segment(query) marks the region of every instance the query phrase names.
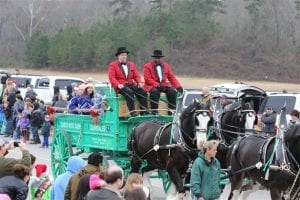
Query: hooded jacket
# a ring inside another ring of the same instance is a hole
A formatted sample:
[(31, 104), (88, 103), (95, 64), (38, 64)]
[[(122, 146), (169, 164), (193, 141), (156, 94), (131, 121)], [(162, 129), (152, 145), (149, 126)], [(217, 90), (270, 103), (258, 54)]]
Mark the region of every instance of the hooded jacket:
[(100, 168), (94, 165), (89, 164), (86, 166), (77, 173), (72, 176), (69, 181), (65, 192), (64, 199), (67, 200), (76, 200), (77, 196), (76, 195), (79, 182), (81, 177), (86, 174), (92, 174), (96, 172), (100, 172)]
[(67, 171), (57, 177), (53, 185), (53, 188), (51, 194), (51, 200), (53, 200), (64, 199), (64, 195), (69, 181), (71, 177), (85, 166), (85, 161), (81, 158), (77, 156), (73, 156), (68, 159), (67, 167)]

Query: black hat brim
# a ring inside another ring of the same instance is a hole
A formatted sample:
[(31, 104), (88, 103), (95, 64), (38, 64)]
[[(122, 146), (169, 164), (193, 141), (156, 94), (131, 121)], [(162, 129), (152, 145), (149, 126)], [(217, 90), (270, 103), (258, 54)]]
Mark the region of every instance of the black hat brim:
[(129, 51), (120, 51), (122, 52), (118, 52), (114, 55), (117, 56), (122, 53), (126, 53), (129, 54)]

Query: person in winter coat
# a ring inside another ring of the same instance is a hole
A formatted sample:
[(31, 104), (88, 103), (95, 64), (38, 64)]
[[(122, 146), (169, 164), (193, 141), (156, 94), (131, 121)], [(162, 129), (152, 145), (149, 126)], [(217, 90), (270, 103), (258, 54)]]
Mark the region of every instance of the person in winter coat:
[(100, 174), (97, 172), (93, 174), (86, 174), (81, 177), (77, 188), (76, 197), (77, 195), (77, 200), (85, 200), (86, 198), (87, 193), (91, 190), (99, 189), (100, 188), (105, 185), (106, 185), (106, 183), (101, 177), (100, 179)]
[(20, 138), (21, 136), (21, 140), (25, 143), (26, 143), (27, 137), (27, 132), (29, 127), (30, 121), (29, 116), (28, 118), (28, 113), (26, 111), (22, 111), (22, 113), (18, 114), (18, 120), (16, 128), (13, 136), (14, 140), (16, 140)]
[(118, 59), (109, 64), (108, 71), (109, 80), (112, 86), (116, 92), (122, 94), (125, 98), (129, 112), (131, 116), (136, 116), (137, 114), (135, 110), (134, 96), (136, 96), (139, 102), (141, 110), (141, 115), (147, 114), (148, 105), (147, 102), (147, 92), (143, 88), (140, 75), (139, 74), (135, 64), (127, 60), (127, 55), (128, 57), (129, 52), (126, 47), (120, 47), (115, 55)]
[(80, 109), (82, 114), (90, 115), (90, 109), (93, 108), (94, 104), (93, 100), (94, 96), (94, 92), (93, 85), (91, 84), (85, 84), (84, 87), (84, 91), (80, 101), (79, 106)]
[(299, 115), (299, 111), (295, 109), (293, 110), (292, 110), (291, 114), (290, 112), (291, 119), (288, 124), (289, 127), (295, 125), (296, 124), (300, 124), (299, 118), (300, 116)]
[(30, 83), (27, 87), (27, 90), (25, 94), (25, 99), (27, 97), (31, 99), (32, 102), (35, 102), (37, 95), (37, 94), (34, 90), (33, 88), (35, 87), (31, 84)]
[(65, 192), (69, 181), (72, 176), (79, 171), (86, 165), (85, 161), (81, 158), (77, 156), (72, 156), (68, 159), (67, 166), (67, 171), (57, 177), (53, 185), (53, 187), (51, 193), (51, 200), (64, 199)]
[(35, 165), (36, 176), (34, 181), (31, 183), (30, 188), (30, 192), (33, 200), (50, 200), (51, 192), (52, 181), (49, 175), (49, 168), (47, 165), (47, 164), (40, 163)]
[(25, 143), (21, 142), (20, 141), (18, 149), (20, 149), (22, 153), (22, 158), (18, 159), (5, 157), (6, 153), (7, 155), (7, 150), (12, 149), (13, 147), (12, 143), (8, 143), (1, 138), (0, 139), (0, 178), (4, 177), (5, 176), (13, 175), (12, 173), (12, 169), (15, 164), (22, 164), (26, 166), (30, 167), (32, 163), (31, 162), (31, 157), (29, 152)]
[(54, 106), (57, 100), (58, 101), (59, 100), (61, 95), (59, 86), (54, 86), (53, 88), (54, 94), (52, 98), (52, 106)]
[(49, 146), (49, 140), (51, 125), (50, 121), (50, 117), (49, 115), (45, 115), (44, 123), (43, 123), (42, 127), (41, 134), (43, 137), (43, 141), (41, 147), (42, 148), (48, 148)]
[[(149, 188), (143, 185), (143, 180), (142, 175), (135, 173), (131, 173), (127, 178), (126, 183), (121, 193), (123, 193), (123, 197), (127, 200), (129, 197), (127, 196), (131, 196), (132, 199), (134, 195), (131, 194), (132, 191), (137, 188), (142, 188), (143, 191), (145, 195), (145, 200), (150, 200), (150, 192)], [(133, 193), (135, 193), (134, 191)]]
[(95, 200), (93, 199), (102, 200), (122, 200), (123, 198), (121, 197), (120, 190), (123, 184), (124, 180), (124, 174), (123, 169), (117, 166), (111, 166), (104, 170), (103, 175), (105, 180), (107, 184), (99, 189), (89, 191), (87, 195), (87, 200)]
[(96, 172), (100, 172), (102, 167), (103, 157), (100, 153), (93, 153), (89, 155), (88, 160), (88, 165), (87, 165), (77, 173), (72, 176), (69, 181), (65, 192), (64, 199), (67, 200), (76, 200), (77, 196), (77, 190), (80, 179), (83, 175), (88, 174), (92, 174)]
[(15, 164), (12, 169), (13, 175), (7, 176), (0, 178), (0, 194), (5, 194), (9, 196), (11, 200), (26, 200), (26, 198), (28, 193), (28, 189), (27, 182), (29, 181), (30, 177), (30, 168), (21, 164)]
[(221, 194), (221, 189), (219, 184), (220, 180), (220, 174), (221, 170), (220, 167), (220, 163), (215, 157), (217, 151), (218, 141), (211, 140), (204, 143), (202, 148), (202, 152), (200, 153), (198, 157), (193, 164), (192, 168), (190, 184), (190, 188), (192, 197), (192, 200), (211, 200), (218, 199)]
[(5, 132), (6, 136), (11, 136), (13, 135), (14, 125), (13, 121), (14, 119), (13, 111), (14, 111), (13, 107), (16, 101), (16, 98), (15, 89), (13, 85), (14, 84), (10, 84), (6, 86), (7, 96), (3, 98), (7, 100), (4, 102), (8, 104), (5, 107), (5, 111), (4, 111), (6, 119), (7, 125), (6, 123), (6, 128)]
[[(162, 61), (161, 58), (164, 57), (161, 50), (154, 50), (152, 57), (155, 59), (145, 64), (143, 72), (145, 81), (144, 89), (150, 93), (150, 105), (153, 113), (157, 113), (158, 106), (160, 95), (162, 92), (166, 93), (167, 98), (168, 102), (168, 108), (174, 110), (175, 110), (176, 106), (176, 95), (178, 91), (181, 95), (183, 93), (183, 89), (181, 85), (175, 76), (168, 63)], [(170, 111), (169, 114), (173, 114)], [(167, 82), (169, 80), (170, 84)]]
[(69, 113), (75, 114), (79, 114), (81, 113), (80, 109), (81, 101), (82, 103), (82, 98), (84, 94), (85, 85), (83, 84), (81, 85), (77, 86), (79, 87), (74, 88), (74, 91), (76, 91), (76, 95), (72, 97), (72, 98), (69, 103), (68, 108)]
[(267, 134), (271, 136), (274, 136), (275, 134), (275, 126), (277, 114), (276, 113), (273, 109), (272, 107), (268, 107), (266, 111), (266, 112), (263, 113), (261, 117), (261, 121), (263, 122), (263, 127), (262, 132)]
[(33, 138), (33, 142), (30, 143), (34, 144), (39, 144), (41, 143), (38, 132), (39, 128), (44, 120), (43, 114), (40, 112), (39, 108), (39, 103), (37, 102), (36, 101), (33, 105), (33, 109), (31, 113), (31, 118), (30, 123), (31, 131)]

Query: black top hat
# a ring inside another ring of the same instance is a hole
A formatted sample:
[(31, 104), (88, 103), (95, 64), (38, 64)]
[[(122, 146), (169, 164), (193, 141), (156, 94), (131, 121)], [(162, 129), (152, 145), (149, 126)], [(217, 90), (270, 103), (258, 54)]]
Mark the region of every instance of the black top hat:
[(162, 55), (162, 51), (160, 50), (154, 50), (153, 53), (152, 57), (156, 58), (165, 57)]
[(119, 47), (116, 54), (114, 55), (117, 56), (122, 53), (126, 53), (129, 54), (129, 51), (125, 48), (127, 47)]

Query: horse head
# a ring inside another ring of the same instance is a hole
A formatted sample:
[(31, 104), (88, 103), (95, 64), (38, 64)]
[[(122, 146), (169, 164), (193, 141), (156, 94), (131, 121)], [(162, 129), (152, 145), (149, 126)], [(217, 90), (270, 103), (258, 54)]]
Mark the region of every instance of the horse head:
[(227, 143), (230, 144), (240, 135), (242, 135), (249, 130), (253, 130), (253, 127), (255, 119), (255, 112), (252, 107), (250, 103), (246, 102), (236, 102), (231, 105), (228, 109), (224, 111), (223, 115), (221, 117), (221, 124), (222, 134)]
[(242, 103), (241, 111), (239, 112), (243, 113), (241, 115), (241, 119), (242, 123), (244, 123), (245, 132), (250, 131), (248, 130), (253, 130), (253, 128), (255, 120), (255, 112), (253, 108), (253, 105), (249, 102), (244, 102), (246, 103)]
[(206, 136), (208, 124), (209, 120), (210, 122), (209, 110), (206, 106), (206, 105), (200, 102), (196, 99), (194, 99), (192, 103), (184, 110), (180, 116), (181, 125), (181, 129), (183, 133), (183, 137), (185, 137), (186, 142), (189, 141), (189, 145), (194, 147), (195, 145), (195, 139), (193, 138), (197, 138), (197, 141), (202, 140), (206, 141)]

